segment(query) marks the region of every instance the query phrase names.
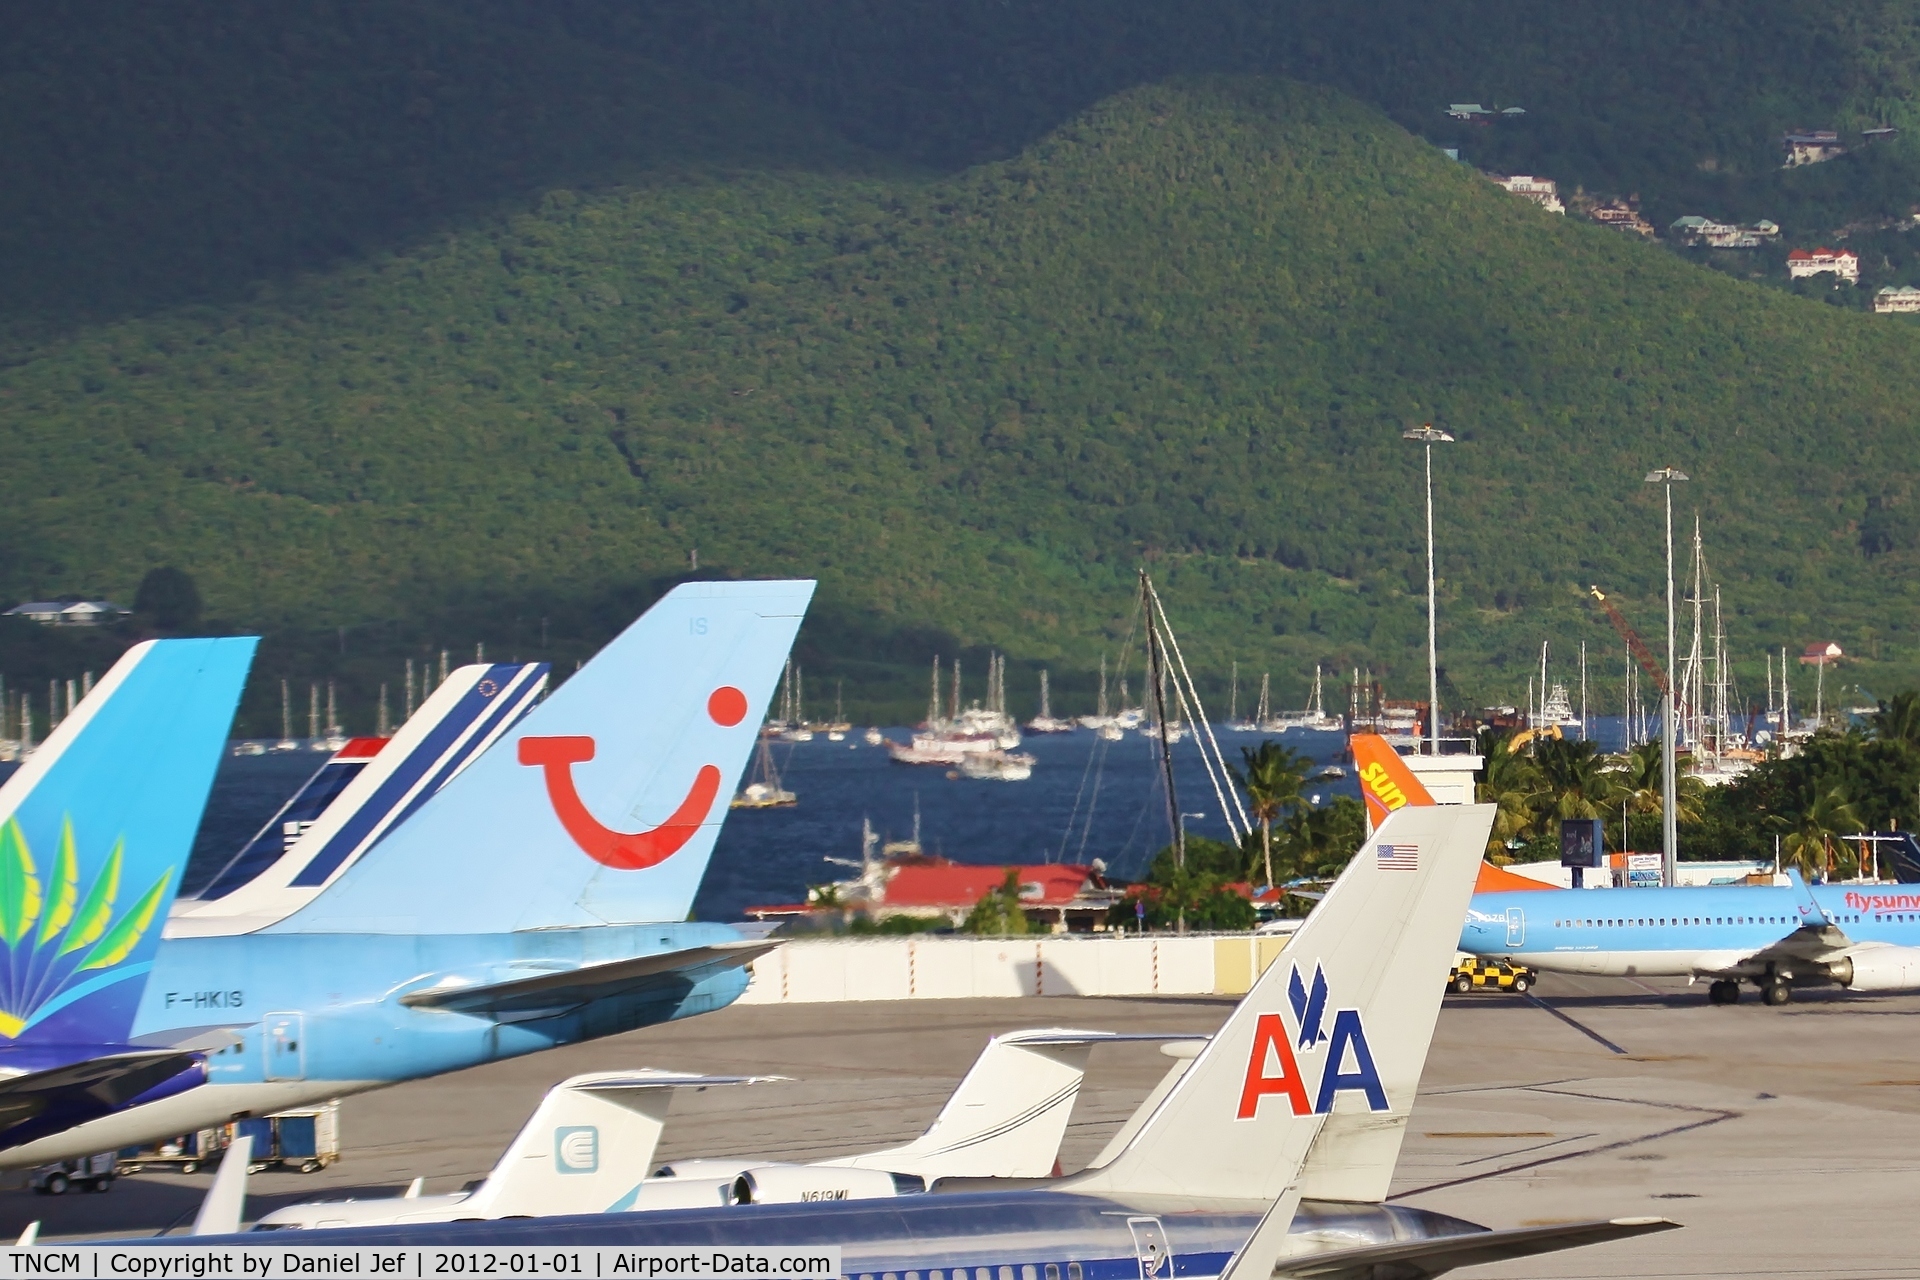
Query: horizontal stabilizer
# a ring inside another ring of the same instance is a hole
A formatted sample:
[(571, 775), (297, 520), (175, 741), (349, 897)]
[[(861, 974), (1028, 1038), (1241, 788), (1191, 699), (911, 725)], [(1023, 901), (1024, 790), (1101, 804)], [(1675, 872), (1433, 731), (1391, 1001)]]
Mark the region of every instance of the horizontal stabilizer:
[(399, 1002), (410, 1007), (484, 1016), (508, 1022), (555, 1016), (593, 1000), (624, 994), (655, 982), (696, 971), (709, 972), (741, 966), (783, 944), (772, 940), (713, 944), (484, 984), (445, 983), (402, 994)]
[(75, 1104), (87, 1111), (102, 1112), (119, 1106), (194, 1065), (197, 1055), (174, 1050), (153, 1050), (109, 1054), (0, 1080), (0, 1129), (12, 1128), (59, 1104)]
[(1357, 1280), (1387, 1274), (1406, 1280), (1419, 1280), (1460, 1267), (1488, 1264), (1674, 1229), (1681, 1225), (1662, 1218), (1627, 1218), (1489, 1231), (1324, 1252), (1279, 1260), (1273, 1276), (1312, 1280)]

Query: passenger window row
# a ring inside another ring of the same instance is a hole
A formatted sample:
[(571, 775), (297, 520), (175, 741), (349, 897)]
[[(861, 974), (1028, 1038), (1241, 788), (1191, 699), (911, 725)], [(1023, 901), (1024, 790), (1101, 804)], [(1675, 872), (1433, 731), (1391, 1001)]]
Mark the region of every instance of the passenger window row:
[[(857, 1280), (924, 1280), (953, 1280), (1041, 1280), (1044, 1272), (1044, 1280), (1062, 1280), (1062, 1267), (1055, 1263), (1046, 1263), (1043, 1268), (1030, 1263), (1016, 1268), (1009, 1265), (971, 1268), (935, 1269), (923, 1273), (919, 1271), (868, 1273), (858, 1275)], [(1065, 1280), (1085, 1280), (1081, 1262), (1070, 1262), (1065, 1265)]]
[(1579, 919), (1555, 920), (1555, 926), (1566, 928), (1611, 927), (1688, 926), (1744, 924), (1786, 925), (1792, 922), (1791, 918), (1771, 916), (1760, 917), (1738, 916), (1739, 917), (1681, 918), (1594, 919)]

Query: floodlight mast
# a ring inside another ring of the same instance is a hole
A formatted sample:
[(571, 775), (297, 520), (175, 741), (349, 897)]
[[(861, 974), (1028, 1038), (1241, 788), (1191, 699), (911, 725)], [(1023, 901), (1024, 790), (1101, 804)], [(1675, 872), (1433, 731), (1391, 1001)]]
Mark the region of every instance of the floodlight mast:
[(1440, 754), (1440, 738), (1437, 681), (1435, 543), (1433, 516), (1432, 447), (1436, 443), (1453, 443), (1455, 437), (1427, 422), (1420, 427), (1403, 431), (1403, 439), (1424, 444), (1425, 458), (1426, 507), (1427, 599), (1429, 690), (1428, 726), (1429, 730), (1429, 753), (1436, 757)]
[[(1675, 720), (1677, 711), (1670, 683), (1662, 698), (1662, 860), (1663, 884), (1670, 887), (1677, 882), (1677, 825), (1675, 771)], [(1690, 477), (1674, 468), (1668, 467), (1648, 472), (1645, 483), (1662, 485), (1665, 499), (1666, 604), (1667, 608), (1667, 670), (1670, 674), (1675, 668), (1675, 595), (1673, 565), (1672, 511), (1672, 484), (1689, 481)]]

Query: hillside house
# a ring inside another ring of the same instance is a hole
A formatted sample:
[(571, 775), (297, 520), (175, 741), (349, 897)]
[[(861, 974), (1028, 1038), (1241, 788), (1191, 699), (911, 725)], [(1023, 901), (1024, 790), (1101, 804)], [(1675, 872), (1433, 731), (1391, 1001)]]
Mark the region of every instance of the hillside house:
[(1675, 240), (1684, 245), (1723, 249), (1757, 249), (1780, 235), (1778, 224), (1764, 219), (1749, 227), (1719, 223), (1699, 215), (1685, 215), (1670, 225), (1669, 234)]
[(1479, 103), (1454, 103), (1449, 106), (1447, 113), (1450, 118), (1477, 123), (1485, 123), (1489, 121), (1492, 113)]
[(1841, 646), (1833, 641), (1809, 643), (1804, 649), (1799, 661), (1803, 665), (1823, 666), (1840, 660), (1845, 656)]
[(7, 610), (0, 616), (19, 617), (47, 626), (77, 626), (86, 627), (102, 625), (127, 615), (129, 611), (110, 601), (94, 600), (90, 601), (32, 601), (23, 603)]
[(1624, 200), (1616, 198), (1593, 206), (1588, 212), (1588, 216), (1597, 223), (1652, 239), (1656, 235), (1655, 228), (1639, 212), (1637, 200), (1631, 198)]
[(1873, 301), (1873, 311), (1882, 314), (1920, 314), (1920, 288), (1912, 286), (1886, 286), (1877, 292)]
[(1863, 145), (1872, 145), (1879, 142), (1889, 141), (1898, 136), (1899, 131), (1897, 127), (1884, 126), (1862, 131)]
[(1813, 250), (1795, 249), (1788, 254), (1787, 265), (1789, 276), (1793, 279), (1809, 278), (1818, 274), (1831, 273), (1848, 282), (1857, 284), (1859, 277), (1859, 257), (1850, 250), (1835, 251), (1823, 246)]
[(1831, 130), (1792, 131), (1783, 136), (1782, 143), (1785, 154), (1784, 167), (1796, 167), (1823, 162), (1846, 154), (1847, 148), (1840, 143), (1837, 132)]
[(1548, 212), (1565, 215), (1565, 207), (1558, 194), (1557, 181), (1526, 175), (1505, 176), (1488, 172), (1487, 177), (1510, 193), (1538, 204)]

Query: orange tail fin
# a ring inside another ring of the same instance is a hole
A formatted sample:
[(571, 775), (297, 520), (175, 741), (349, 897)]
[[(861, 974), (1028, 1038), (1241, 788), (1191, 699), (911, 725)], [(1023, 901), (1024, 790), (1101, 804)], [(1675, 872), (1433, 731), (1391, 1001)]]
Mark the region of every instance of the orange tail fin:
[(1393, 810), (1409, 805), (1430, 806), (1436, 802), (1395, 750), (1379, 735), (1355, 732), (1350, 739), (1350, 749), (1356, 765), (1356, 774), (1367, 808), (1370, 827), (1377, 828)]

